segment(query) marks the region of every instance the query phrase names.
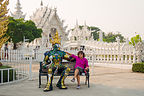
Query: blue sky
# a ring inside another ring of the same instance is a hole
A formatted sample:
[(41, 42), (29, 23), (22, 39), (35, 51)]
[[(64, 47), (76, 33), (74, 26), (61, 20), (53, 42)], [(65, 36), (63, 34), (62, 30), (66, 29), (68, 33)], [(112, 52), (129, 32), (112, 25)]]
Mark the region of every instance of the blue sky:
[[(65, 20), (65, 25), (66, 25), (70, 26), (67, 28), (71, 28), (75, 26), (76, 20), (78, 20), (79, 24), (82, 25), (86, 20), (87, 25), (91, 26), (95, 26), (99, 27), (103, 31), (107, 33), (109, 32), (113, 32), (115, 33), (119, 32), (124, 35), (124, 36), (129, 38), (135, 35), (135, 32), (141, 35), (144, 40), (144, 8), (143, 3), (144, 5), (144, 0), (43, 0), (44, 6), (55, 7), (57, 7), (59, 17)], [(36, 8), (40, 8), (40, 4), (41, 0), (20, 0), (21, 4), (22, 8), (23, 7), (22, 11), (27, 14), (26, 20), (27, 19), (29, 19), (29, 16), (32, 15), (33, 12), (35, 12)], [(10, 0), (10, 4), (9, 5), (10, 11), (14, 12), (15, 10), (14, 8), (17, 1), (18, 0)]]

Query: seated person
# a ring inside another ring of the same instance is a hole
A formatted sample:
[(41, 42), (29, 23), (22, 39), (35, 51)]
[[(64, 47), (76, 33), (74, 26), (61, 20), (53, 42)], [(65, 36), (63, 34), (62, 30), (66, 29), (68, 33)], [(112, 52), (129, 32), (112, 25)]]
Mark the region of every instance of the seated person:
[(73, 55), (75, 54), (71, 54), (67, 52), (65, 52), (69, 55), (71, 55), (69, 56), (76, 59), (76, 63), (74, 68), (75, 68), (74, 76), (72, 80), (70, 81), (75, 82), (75, 78), (77, 78), (77, 84), (78, 82), (77, 89), (81, 88), (80, 87), (80, 75), (79, 77), (80, 72), (83, 72), (83, 70), (88, 70), (89, 66), (88, 65), (88, 61), (85, 57), (85, 55), (83, 51), (79, 51), (78, 54), (78, 56)]

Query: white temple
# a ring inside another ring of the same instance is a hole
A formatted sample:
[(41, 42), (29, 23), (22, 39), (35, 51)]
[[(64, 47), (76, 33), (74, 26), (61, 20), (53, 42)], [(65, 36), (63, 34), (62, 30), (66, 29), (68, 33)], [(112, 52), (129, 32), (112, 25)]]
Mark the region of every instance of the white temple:
[(91, 35), (91, 30), (88, 30), (88, 27), (85, 22), (84, 27), (83, 26), (81, 30), (79, 27), (78, 22), (76, 22), (76, 25), (74, 29), (70, 31), (69, 37), (69, 41), (66, 42), (65, 46), (63, 46), (63, 48), (76, 49), (78, 49), (86, 45), (82, 45), (87, 41), (89, 41), (93, 40), (93, 37)]
[(66, 30), (67, 27), (63, 25), (64, 21), (60, 19), (57, 13), (57, 9), (55, 8), (50, 8), (47, 6), (43, 6), (43, 4), (41, 1), (41, 8), (40, 8), (35, 11), (36, 12), (32, 14), (34, 15), (30, 17), (33, 22), (35, 22), (35, 23), (37, 27), (42, 29), (43, 30), (42, 37), (42, 38), (35, 39), (34, 42), (31, 43), (30, 46), (36, 45), (40, 45), (44, 47), (49, 47), (52, 45), (49, 42), (49, 37), (50, 33), (52, 35), (54, 35), (56, 30), (58, 31), (59, 35), (61, 38), (61, 44), (65, 44), (63, 43), (66, 42), (68, 40)]
[(80, 30), (79, 26), (77, 22), (76, 25), (74, 29), (70, 31), (72, 32), (69, 34), (71, 34), (70, 39), (70, 41), (74, 41), (85, 40), (90, 40), (91, 35), (91, 31), (89, 31), (87, 26), (85, 22), (85, 24), (83, 28), (81, 29)]
[(16, 19), (24, 18), (25, 19), (26, 14), (23, 15), (23, 12), (21, 10), (22, 8), (19, 0), (17, 0), (17, 3), (15, 8), (16, 10), (13, 14), (11, 11), (11, 16), (15, 18)]

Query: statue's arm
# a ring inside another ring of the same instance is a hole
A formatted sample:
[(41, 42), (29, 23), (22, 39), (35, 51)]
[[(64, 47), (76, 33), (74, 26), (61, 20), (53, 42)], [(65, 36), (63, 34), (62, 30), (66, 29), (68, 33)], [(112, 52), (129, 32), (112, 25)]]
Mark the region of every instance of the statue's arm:
[(47, 52), (43, 55), (45, 55), (44, 60), (43, 59), (44, 63), (43, 67), (46, 68), (48, 64), (49, 65), (51, 62), (49, 58), (48, 52)]
[(64, 55), (64, 58), (69, 58), (69, 55), (65, 54), (67, 55)]
[(67, 54), (71, 56), (72, 54), (68, 52), (64, 52)]
[(49, 58), (48, 54), (46, 57), (45, 55), (44, 62), (46, 64), (48, 64)]
[(76, 58), (70, 57), (73, 55), (71, 53), (65, 52), (65, 54), (64, 58), (69, 61), (72, 61)]
[(67, 52), (62, 51), (63, 57), (63, 59), (70, 61), (69, 56), (67, 53)]

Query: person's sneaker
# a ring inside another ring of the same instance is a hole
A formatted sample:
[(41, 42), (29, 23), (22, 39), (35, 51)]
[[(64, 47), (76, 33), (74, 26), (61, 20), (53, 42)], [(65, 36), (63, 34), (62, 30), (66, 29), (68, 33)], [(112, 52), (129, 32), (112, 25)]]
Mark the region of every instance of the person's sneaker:
[(80, 85), (79, 85), (75, 88), (80, 89)]
[(75, 82), (75, 78), (74, 77), (71, 81), (71, 82)]

